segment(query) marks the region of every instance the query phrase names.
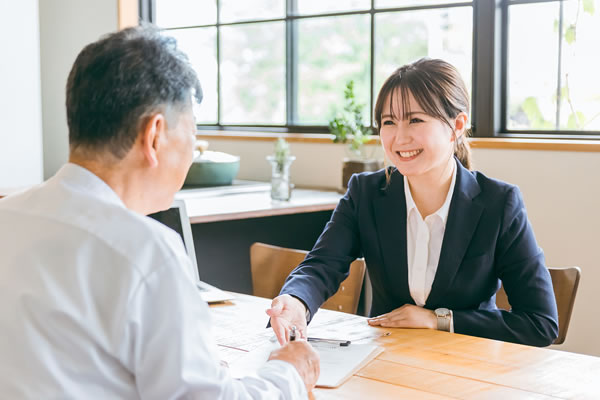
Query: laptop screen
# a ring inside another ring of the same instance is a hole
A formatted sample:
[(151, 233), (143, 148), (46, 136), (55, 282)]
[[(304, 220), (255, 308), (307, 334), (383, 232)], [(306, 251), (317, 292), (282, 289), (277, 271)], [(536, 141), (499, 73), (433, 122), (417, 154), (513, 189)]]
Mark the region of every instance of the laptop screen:
[(193, 239), (190, 222), (186, 210), (184, 200), (175, 200), (171, 207), (169, 209), (148, 215), (148, 217), (152, 218), (158, 221), (172, 229), (180, 235), (183, 241), (187, 253), (190, 258), (193, 270), (193, 274), (196, 280), (199, 280), (198, 270)]

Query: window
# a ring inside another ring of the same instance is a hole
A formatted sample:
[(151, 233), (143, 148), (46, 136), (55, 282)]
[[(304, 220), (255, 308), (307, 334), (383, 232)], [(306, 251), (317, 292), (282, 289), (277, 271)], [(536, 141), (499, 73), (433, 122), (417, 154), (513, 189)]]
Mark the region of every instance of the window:
[(298, 132), (326, 132), (328, 122), (343, 105), (343, 88), (348, 80), (354, 80), (356, 96), (366, 105), (364, 120), (374, 124), (371, 114), (379, 88), (387, 76), (399, 66), (425, 56), (445, 59), (457, 67), (472, 94), (472, 122), (475, 136), (600, 137), (600, 81), (592, 73), (600, 64), (600, 52), (596, 50), (600, 29), (600, 0), (479, 0), (473, 1), (429, 0), (141, 0), (144, 15), (177, 39), (197, 70), (205, 93), (203, 104), (196, 112), (199, 129), (253, 129)]
[[(536, 131), (578, 131), (582, 133), (600, 131), (600, 80), (595, 76), (600, 65), (600, 10), (596, 10), (599, 2), (591, 0), (537, 2), (525, 1), (510, 1), (507, 5), (507, 36), (505, 120), (505, 132)], [(535, 20), (535, 30), (531, 26), (531, 20)]]

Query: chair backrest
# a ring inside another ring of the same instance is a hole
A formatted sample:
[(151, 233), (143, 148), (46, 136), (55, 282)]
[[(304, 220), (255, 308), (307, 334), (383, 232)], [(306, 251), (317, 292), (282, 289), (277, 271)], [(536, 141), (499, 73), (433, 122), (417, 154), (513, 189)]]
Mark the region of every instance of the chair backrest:
[[(552, 279), (553, 287), (557, 305), (559, 324), (559, 335), (553, 344), (562, 344), (565, 340), (574, 304), (581, 273), (580, 267), (568, 267), (564, 268), (548, 268)], [(498, 308), (510, 310), (510, 305), (506, 294), (502, 286), (498, 291), (496, 297), (496, 303)]]
[[(285, 280), (293, 269), (305, 259), (307, 251), (285, 248), (256, 242), (250, 247), (250, 254), (253, 294), (260, 297), (273, 298), (279, 294)], [(350, 274), (341, 284), (337, 292), (323, 304), (322, 308), (350, 313), (356, 313), (365, 273), (365, 264), (364, 259), (357, 259), (350, 265)]]

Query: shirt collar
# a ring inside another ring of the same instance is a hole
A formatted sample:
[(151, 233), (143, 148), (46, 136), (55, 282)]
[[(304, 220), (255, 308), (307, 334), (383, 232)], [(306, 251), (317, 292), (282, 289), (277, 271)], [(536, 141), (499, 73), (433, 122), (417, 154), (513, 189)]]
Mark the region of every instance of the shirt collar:
[[(455, 186), (458, 166), (455, 164), (453, 169), (452, 176), (451, 184), (450, 186), (444, 202), (440, 208), (432, 215), (438, 215), (445, 225), (447, 219), (450, 205)], [(413, 209), (418, 212), (417, 208), (411, 193), (409, 184), (408, 179), (404, 176), (404, 190), (406, 202), (406, 212), (408, 217)]]
[(61, 167), (52, 179), (54, 181), (61, 185), (67, 186), (71, 190), (88, 194), (93, 196), (98, 199), (107, 203), (126, 207), (122, 200), (117, 194), (106, 182), (89, 170), (81, 166), (69, 162)]

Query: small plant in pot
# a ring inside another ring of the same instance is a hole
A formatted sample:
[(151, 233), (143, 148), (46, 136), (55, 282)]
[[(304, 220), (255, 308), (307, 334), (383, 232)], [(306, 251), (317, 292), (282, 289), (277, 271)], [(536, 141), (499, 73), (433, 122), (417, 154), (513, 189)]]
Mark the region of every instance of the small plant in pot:
[(290, 154), (290, 149), (288, 143), (283, 138), (279, 138), (276, 142), (273, 155), (267, 156), (267, 160), (271, 163), (272, 168), (271, 185), (271, 198), (275, 200), (289, 200), (291, 196), (291, 192), (293, 185), (290, 181), (290, 166), (296, 157)]
[(363, 124), (363, 112), (365, 105), (357, 102), (354, 92), (354, 81), (351, 80), (347, 82), (344, 92), (345, 105), (342, 112), (335, 116), (329, 123), (329, 132), (334, 135), (333, 143), (348, 143), (350, 157), (345, 158), (343, 162), (342, 183), (342, 188), (347, 188), (348, 182), (352, 174), (367, 171), (376, 171), (382, 168), (382, 162), (372, 157), (373, 151), (367, 152), (366, 145), (370, 139), (371, 129)]

